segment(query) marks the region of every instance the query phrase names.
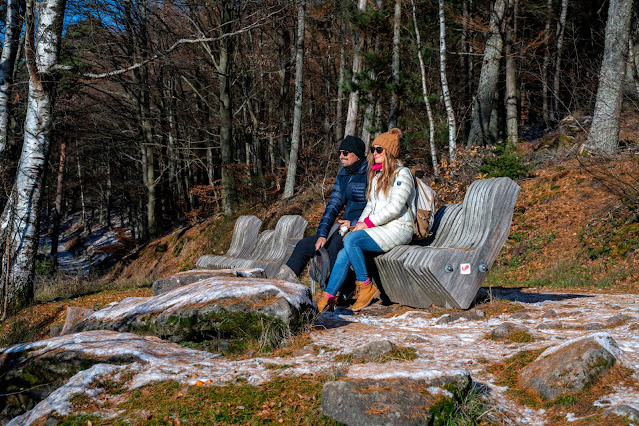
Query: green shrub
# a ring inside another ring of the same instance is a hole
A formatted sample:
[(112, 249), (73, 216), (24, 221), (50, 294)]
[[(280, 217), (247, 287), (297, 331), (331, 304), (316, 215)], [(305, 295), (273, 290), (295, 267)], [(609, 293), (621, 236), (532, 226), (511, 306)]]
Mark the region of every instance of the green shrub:
[(524, 163), (522, 156), (517, 153), (513, 144), (505, 143), (501, 143), (496, 146), (492, 157), (488, 157), (484, 165), (480, 171), (488, 177), (509, 177), (515, 180), (527, 177), (530, 172), (530, 167)]

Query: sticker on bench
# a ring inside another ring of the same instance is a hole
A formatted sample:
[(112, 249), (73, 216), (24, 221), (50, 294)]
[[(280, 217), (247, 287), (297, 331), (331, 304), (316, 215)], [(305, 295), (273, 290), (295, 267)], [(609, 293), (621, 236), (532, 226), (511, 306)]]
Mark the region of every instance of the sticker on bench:
[(467, 263), (463, 263), (465, 264), (460, 264), (460, 274), (470, 274), (471, 272), (471, 265)]

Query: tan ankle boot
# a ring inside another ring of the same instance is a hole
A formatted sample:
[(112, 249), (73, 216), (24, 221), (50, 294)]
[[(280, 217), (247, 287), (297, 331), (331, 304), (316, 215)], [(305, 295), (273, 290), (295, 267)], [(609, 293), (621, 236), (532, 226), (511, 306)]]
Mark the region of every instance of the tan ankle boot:
[(328, 298), (326, 297), (327, 293), (326, 292), (322, 292), (316, 300), (317, 304), (318, 310), (321, 313), (326, 311), (331, 312), (335, 311), (334, 310), (335, 302), (336, 298), (334, 297)]
[(357, 311), (371, 304), (373, 299), (379, 297), (380, 293), (376, 286), (372, 282), (368, 285), (362, 286), (359, 292), (356, 302), (352, 305), (350, 309), (354, 311)]
[(352, 297), (353, 297), (356, 299), (358, 299), (362, 289), (364, 286), (361, 284), (363, 283), (362, 281), (358, 281), (356, 280), (355, 282), (356, 288), (354, 293)]

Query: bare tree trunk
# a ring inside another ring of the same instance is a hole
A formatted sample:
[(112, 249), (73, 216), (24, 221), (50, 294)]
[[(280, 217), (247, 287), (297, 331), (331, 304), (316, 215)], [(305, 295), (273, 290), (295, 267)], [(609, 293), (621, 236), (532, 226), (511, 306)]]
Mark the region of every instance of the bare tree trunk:
[[(356, 134), (357, 121), (359, 105), (359, 92), (357, 75), (361, 72), (362, 64), (362, 54), (364, 43), (364, 35), (358, 32), (355, 37), (352, 72), (353, 75), (352, 80), (353, 89), (349, 96), (349, 100), (347, 114), (344, 136), (352, 135)], [(358, 7), (359, 11), (363, 13), (366, 9), (366, 0), (359, 0)]]
[[(278, 29), (279, 35), (278, 53), (280, 66), (280, 91), (279, 114), (280, 135), (279, 138), (279, 157), (285, 164), (288, 160), (289, 150), (288, 144), (289, 140), (289, 114), (290, 110), (288, 100), (288, 96), (290, 84), (290, 57), (289, 53), (290, 47), (290, 35), (287, 28), (281, 27)], [(277, 167), (281, 166), (281, 161), (278, 161)], [(278, 178), (278, 188), (279, 186), (279, 176)]]
[(623, 94), (623, 86), (630, 28), (630, 21), (632, 5), (632, 0), (610, 0), (605, 35), (604, 53), (599, 78), (599, 84), (592, 124), (585, 147), (592, 151), (614, 152), (617, 148), (619, 132), (619, 116)]
[(20, 9), (24, 9), (24, 0), (6, 0), (6, 7), (5, 30), (2, 52), (0, 58), (0, 161), (3, 158), (7, 143), (10, 98), (14, 67), (19, 46), (19, 41), (22, 24)]
[(561, 55), (562, 53), (566, 19), (568, 4), (568, 0), (562, 0), (559, 19), (557, 23), (556, 34), (555, 68), (554, 81), (553, 87), (554, 103), (553, 115), (554, 119), (558, 119), (558, 117), (562, 108), (560, 94), (561, 70)]
[(26, 11), (27, 29), (27, 64), (29, 72), (29, 90), (24, 141), (15, 181), (9, 200), (5, 206), (0, 223), (4, 236), (0, 243), (6, 243), (1, 265), (2, 271), (0, 282), (3, 286), (2, 318), (14, 313), (33, 299), (33, 282), (35, 271), (35, 261), (39, 240), (39, 231), (41, 204), (41, 194), (49, 151), (51, 131), (53, 122), (53, 93), (56, 79), (51, 74), (51, 68), (57, 63), (66, 0), (50, 0), (46, 2), (38, 3), (37, 34), (34, 30), (36, 19), (34, 8), (36, 0), (28, 0)]
[(548, 81), (549, 77), (548, 74), (548, 70), (550, 63), (551, 54), (550, 47), (550, 40), (551, 36), (550, 32), (551, 28), (551, 21), (553, 16), (552, 9), (552, 4), (553, 0), (547, 0), (547, 11), (545, 28), (544, 32), (545, 36), (543, 44), (544, 48), (544, 56), (542, 68), (542, 73), (541, 77), (542, 81), (542, 110), (544, 121), (548, 124), (554, 115), (554, 113), (550, 111), (549, 98), (548, 94), (549, 90)]
[(106, 192), (104, 200), (105, 216), (105, 224), (108, 229), (112, 229), (111, 219), (112, 211), (112, 190), (111, 167), (110, 150), (107, 146), (106, 151), (105, 167), (106, 181)]
[(449, 158), (454, 159), (456, 156), (456, 123), (450, 95), (446, 73), (446, 46), (445, 35), (446, 29), (444, 13), (444, 0), (439, 0), (439, 11), (440, 33), (440, 77), (444, 101), (447, 113), (449, 137)]
[(335, 133), (334, 139), (337, 141), (344, 137), (344, 131), (342, 117), (343, 113), (344, 93), (344, 80), (345, 58), (345, 38), (346, 26), (344, 17), (342, 16), (340, 28), (340, 41), (341, 39), (340, 47), (339, 66), (338, 77), (337, 98), (336, 102)]
[[(148, 233), (145, 237), (155, 238), (158, 234), (158, 228), (156, 210), (157, 196), (156, 198), (157, 184), (155, 173), (155, 153), (153, 137), (153, 129), (150, 120), (150, 105), (145, 101), (143, 101), (140, 124), (142, 135), (141, 157), (143, 182), (147, 192), (147, 201), (146, 205), (147, 219), (147, 224), (146, 229)], [(143, 89), (146, 95), (142, 95), (148, 99), (148, 90)]]
[(510, 25), (507, 32), (506, 53), (505, 51), (506, 59), (506, 129), (507, 139), (509, 143), (515, 143), (518, 139), (518, 118), (516, 76), (516, 67), (515, 60), (513, 56), (513, 47), (516, 42), (517, 36), (518, 0), (513, 0), (512, 25)]
[[(376, 115), (375, 107), (378, 101), (375, 97), (372, 92), (369, 91), (366, 95), (368, 99), (368, 103), (364, 115), (362, 126), (362, 136), (361, 138), (364, 142), (367, 149), (370, 145), (371, 139), (371, 132), (376, 130), (375, 113)], [(377, 72), (373, 67), (369, 71), (369, 78), (371, 82), (375, 82), (377, 79)], [(380, 48), (380, 37), (378, 34), (375, 38), (374, 52), (379, 52)], [(377, 0), (377, 7), (381, 10), (383, 6), (382, 0)], [(393, 47), (393, 55), (395, 55), (395, 44)], [(397, 66), (399, 66), (399, 62), (397, 62)], [(391, 116), (392, 114), (392, 106), (391, 108)], [(395, 60), (393, 56), (393, 61)], [(393, 72), (394, 74), (394, 67)]]
[(436, 149), (434, 138), (434, 123), (431, 109), (429, 101), (426, 80), (426, 74), (423, 56), (421, 50), (421, 39), (416, 17), (414, 0), (411, 0), (413, 21), (416, 37), (417, 51), (421, 74), (422, 92), (426, 107), (429, 126), (429, 137), (432, 165), (435, 176), (439, 176), (437, 164), (438, 165)]
[[(473, 79), (472, 70), (472, 64), (471, 51), (472, 47), (469, 42), (470, 34), (469, 28), (470, 14), (470, 4), (469, 0), (462, 0), (462, 23), (461, 46), (462, 48), (461, 63), (463, 78), (467, 79), (464, 85), (464, 104), (469, 106), (472, 102), (472, 83)], [(468, 114), (463, 114), (463, 120), (461, 124), (465, 138), (467, 138), (470, 128), (470, 123), (468, 119)]]
[(394, 11), (393, 34), (392, 70), (392, 88), (388, 128), (388, 130), (398, 127), (399, 107), (399, 98), (398, 93), (400, 82), (400, 45), (401, 11), (401, 0), (395, 0)]
[(293, 195), (295, 187), (295, 177), (297, 169), (298, 152), (299, 152), (303, 102), (303, 66), (304, 58), (305, 8), (305, 3), (300, 1), (298, 7), (297, 39), (296, 44), (296, 64), (295, 87), (295, 99), (293, 119), (293, 127), (291, 145), (291, 151), (289, 157), (285, 187), (283, 194), (283, 198), (288, 198)]
[[(90, 224), (89, 224), (84, 194), (84, 188), (82, 178), (82, 170), (80, 161), (80, 154), (76, 157), (77, 162), (78, 184), (79, 182), (80, 192), (81, 216), (81, 223), (84, 229), (83, 231), (90, 235), (91, 228)], [(78, 149), (78, 154), (82, 153)]]
[(64, 178), (66, 163), (66, 152), (67, 144), (66, 140), (62, 140), (60, 147), (59, 167), (58, 168), (56, 188), (56, 194), (54, 204), (54, 214), (51, 235), (51, 244), (50, 259), (53, 265), (56, 270), (58, 266), (57, 262), (60, 228), (60, 224), (62, 219), (64, 184)]
[(468, 145), (481, 145), (486, 144), (489, 140), (490, 117), (492, 110), (492, 106), (496, 85), (498, 78), (501, 55), (503, 44), (503, 30), (504, 18), (507, 7), (507, 0), (495, 0), (494, 6), (491, 13), (490, 28), (490, 36), (486, 44), (480, 77), (473, 109), (471, 129), (468, 140)]
[[(224, 37), (219, 42), (219, 58), (217, 66), (219, 85), (219, 106), (220, 128), (220, 139), (222, 167), (221, 174), (221, 182), (224, 193), (224, 216), (233, 216), (235, 201), (234, 178), (230, 165), (233, 163), (232, 150), (232, 121), (231, 98), (231, 74), (230, 76), (232, 58), (231, 51), (232, 45), (228, 37)], [(233, 4), (228, 0), (224, 0), (220, 6), (220, 27), (219, 31), (221, 35), (230, 33), (231, 25), (233, 21)]]

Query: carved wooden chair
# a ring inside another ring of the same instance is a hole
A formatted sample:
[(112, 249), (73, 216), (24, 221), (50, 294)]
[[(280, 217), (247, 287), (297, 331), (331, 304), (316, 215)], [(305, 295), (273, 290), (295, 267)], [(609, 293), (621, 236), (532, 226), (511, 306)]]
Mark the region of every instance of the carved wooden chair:
[(308, 221), (298, 215), (286, 215), (279, 219), (274, 230), (265, 230), (254, 238), (255, 244), (251, 251), (245, 255), (236, 257), (209, 255), (200, 256), (195, 267), (203, 269), (234, 269), (257, 268), (264, 269), (266, 277), (271, 278), (277, 275), (279, 269), (292, 253), (295, 243), (302, 238)]
[(515, 203), (520, 190), (519, 186), (508, 177), (474, 181), (467, 190), (463, 203), (443, 206), (436, 213), (433, 235), (421, 245), (409, 245), (397, 246), (387, 253), (375, 258), (381, 285), (390, 301), (414, 307), (428, 307), (433, 304), (441, 306), (468, 309), (509, 234)]

